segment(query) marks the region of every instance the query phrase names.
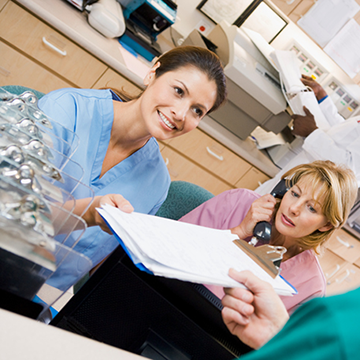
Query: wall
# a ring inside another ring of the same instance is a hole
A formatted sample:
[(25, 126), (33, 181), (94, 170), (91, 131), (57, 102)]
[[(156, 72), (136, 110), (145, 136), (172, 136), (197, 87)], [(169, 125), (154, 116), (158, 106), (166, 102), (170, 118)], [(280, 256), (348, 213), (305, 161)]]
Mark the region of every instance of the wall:
[(205, 35), (214, 28), (215, 24), (204, 15), (198, 10), (196, 8), (202, 0), (177, 0), (178, 9), (176, 22), (172, 27), (185, 38), (187, 37), (190, 32), (196, 28), (198, 29), (202, 24), (206, 29), (203, 33)]
[[(309, 10), (314, 3), (314, 0), (296, 0), (292, 1), (284, 0), (264, 0), (268, 3), (273, 5), (288, 18), (290, 22), (283, 32), (278, 36), (272, 44), (277, 49), (288, 49), (288, 45), (295, 39), (305, 49), (320, 63), (345, 87), (347, 92), (351, 94), (355, 99), (360, 100), (360, 87), (356, 84), (360, 84), (360, 76), (352, 79), (343, 71), (339, 67), (301, 28), (296, 25), (296, 21)], [(185, 38), (193, 30), (201, 24), (207, 24), (204, 36), (213, 29), (215, 24), (199, 11), (196, 8), (201, 1), (199, 0), (177, 0), (178, 8), (178, 17), (173, 27), (175, 33), (179, 33), (179, 36), (174, 36), (176, 41), (180, 38)], [(358, 16), (354, 17), (357, 21)], [(359, 4), (360, 0), (356, 0)], [(360, 22), (360, 14), (358, 14)]]
[[(301, 17), (307, 13), (314, 4), (315, 0), (270, 0), (274, 4), (286, 15), (296, 24), (296, 23)], [(351, 82), (360, 85), (360, 71)], [(360, 24), (360, 10), (354, 17), (355, 21)], [(355, 1), (360, 5), (360, 0)], [(356, 91), (355, 87), (353, 91)]]

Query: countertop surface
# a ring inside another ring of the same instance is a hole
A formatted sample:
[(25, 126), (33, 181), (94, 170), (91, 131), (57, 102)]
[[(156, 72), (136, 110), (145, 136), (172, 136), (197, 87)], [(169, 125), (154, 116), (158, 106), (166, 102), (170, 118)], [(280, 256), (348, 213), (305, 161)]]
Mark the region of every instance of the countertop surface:
[[(90, 26), (87, 21), (86, 14), (82, 13), (69, 3), (64, 0), (15, 0), (21, 5), (72, 40), (109, 66), (123, 75), (138, 86), (143, 87), (143, 80), (144, 72), (151, 64), (137, 59), (125, 50), (119, 43), (117, 39), (110, 39), (106, 38)], [(260, 170), (272, 177), (280, 170), (275, 166), (268, 156), (258, 150), (254, 142), (250, 139), (242, 140), (230, 132), (207, 115), (200, 123), (199, 128), (204, 131), (236, 153)]]
[(105, 359), (110, 360), (112, 359), (135, 360), (146, 359), (131, 353), (79, 335), (60, 329), (2, 309), (0, 309), (0, 335), (1, 359), (24, 360), (46, 360), (50, 359), (55, 360), (80, 359), (92, 360)]

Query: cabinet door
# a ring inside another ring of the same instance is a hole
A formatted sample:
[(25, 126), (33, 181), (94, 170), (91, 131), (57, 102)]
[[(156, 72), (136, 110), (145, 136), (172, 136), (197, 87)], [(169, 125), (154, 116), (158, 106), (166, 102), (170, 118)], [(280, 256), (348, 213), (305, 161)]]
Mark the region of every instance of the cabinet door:
[(160, 151), (162, 151), (165, 147), (165, 145), (163, 143), (159, 142), (158, 141)]
[(194, 163), (184, 157), (178, 153), (166, 146), (161, 152), (165, 162), (167, 165), (171, 179), (172, 180), (178, 180), (187, 181), (193, 183), (202, 187), (206, 189), (215, 195), (227, 190), (231, 189), (231, 187), (199, 167)]
[(332, 251), (345, 260), (351, 263), (355, 262), (360, 256), (360, 242), (354, 237), (344, 230), (340, 229), (335, 231), (331, 237), (324, 245), (324, 246)]
[(291, 12), (295, 9), (302, 0), (291, 0), (293, 1), (285, 0), (271, 0), (271, 2), (279, 8), (285, 15), (289, 16)]
[(244, 188), (252, 190), (254, 190), (259, 186), (266, 181), (270, 179), (269, 177), (260, 171), (253, 167), (249, 170), (249, 171), (245, 173), (245, 175), (241, 177), (241, 179), (237, 182), (235, 186), (238, 188)]
[(235, 186), (236, 183), (252, 166), (231, 151), (198, 129), (195, 129), (187, 134), (170, 140), (167, 143), (172, 147), (176, 148), (182, 153), (232, 185)]
[(289, 16), (290, 19), (295, 23), (297, 23), (298, 20), (309, 11), (314, 4), (315, 2), (315, 0), (303, 0), (299, 2), (298, 6), (295, 7), (297, 8), (294, 8)]
[(339, 273), (341, 269), (349, 264), (348, 262), (337, 255), (331, 251), (325, 248), (324, 248), (322, 253), (318, 258), (326, 279), (328, 281)]
[(106, 71), (94, 85), (93, 87), (97, 89), (110, 87), (122, 91), (122, 90), (128, 94), (133, 97), (137, 97), (142, 91), (139, 87), (135, 85), (125, 78), (113, 70), (109, 68)]
[(360, 268), (354, 265), (349, 263), (338, 271), (337, 274), (332, 277), (328, 280), (326, 291), (327, 296), (331, 295), (340, 294), (354, 289), (360, 286)]
[(63, 36), (33, 16), (23, 9), (11, 2), (10, 1), (0, 13), (0, 37), (57, 73), (78, 87), (90, 88), (105, 71), (108, 67)]
[(9, 85), (22, 85), (47, 94), (48, 92), (59, 88), (70, 87), (70, 85), (21, 54), (16, 51), (12, 48), (0, 41), (0, 86)]
[(0, 0), (0, 12), (3, 7), (4, 7), (8, 0)]

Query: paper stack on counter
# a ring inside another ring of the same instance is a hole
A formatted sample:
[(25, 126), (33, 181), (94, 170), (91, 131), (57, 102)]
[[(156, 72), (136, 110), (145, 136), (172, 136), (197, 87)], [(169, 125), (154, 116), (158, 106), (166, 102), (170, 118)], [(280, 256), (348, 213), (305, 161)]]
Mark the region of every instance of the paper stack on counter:
[(98, 211), (112, 230), (119, 242), (137, 267), (156, 275), (196, 283), (217, 285), (227, 287), (241, 287), (242, 285), (229, 277), (228, 272), (231, 267), (237, 270), (249, 270), (262, 279), (270, 283), (279, 295), (292, 295), (298, 292), (280, 276), (273, 278), (260, 266), (236, 245), (233, 241), (238, 239), (237, 235), (231, 234), (230, 230), (220, 230), (189, 224), (155, 216), (136, 213), (129, 214), (109, 205), (105, 205)]

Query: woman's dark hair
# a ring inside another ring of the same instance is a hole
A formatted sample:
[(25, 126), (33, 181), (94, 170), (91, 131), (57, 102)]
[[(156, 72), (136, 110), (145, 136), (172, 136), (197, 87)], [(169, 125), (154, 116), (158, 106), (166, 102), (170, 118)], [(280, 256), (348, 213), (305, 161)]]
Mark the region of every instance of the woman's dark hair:
[[(216, 100), (212, 108), (208, 112), (208, 114), (218, 108), (225, 100), (227, 95), (226, 84), (226, 79), (222, 65), (217, 55), (209, 50), (204, 48), (193, 46), (181, 46), (168, 51), (163, 54), (156, 62), (160, 62), (160, 66), (156, 69), (155, 74), (156, 78), (170, 71), (174, 71), (182, 67), (189, 66), (193, 66), (195, 67), (207, 75), (209, 80), (216, 82), (217, 92)], [(111, 88), (116, 94), (125, 101), (133, 100), (134, 98), (128, 95), (125, 91), (121, 91)]]
[(216, 100), (212, 108), (207, 112), (209, 113), (217, 109), (224, 101), (227, 95), (226, 84), (226, 80), (223, 67), (217, 55), (209, 50), (204, 48), (193, 46), (181, 46), (171, 50), (162, 55), (156, 62), (160, 62), (160, 66), (155, 70), (156, 78), (170, 71), (173, 71), (185, 66), (193, 66), (205, 73), (210, 81), (214, 81), (216, 83), (217, 91), (217, 95)]

